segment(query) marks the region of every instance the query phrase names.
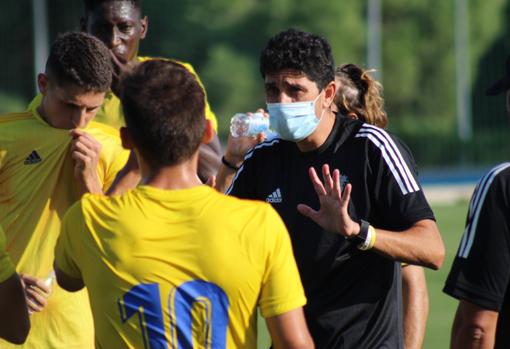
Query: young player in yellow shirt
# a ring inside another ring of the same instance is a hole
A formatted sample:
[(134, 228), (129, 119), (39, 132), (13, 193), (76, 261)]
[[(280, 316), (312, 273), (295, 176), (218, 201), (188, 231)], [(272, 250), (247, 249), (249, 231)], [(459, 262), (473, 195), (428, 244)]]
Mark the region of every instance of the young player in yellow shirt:
[[(38, 74), (38, 85), (43, 97), (39, 105), (34, 105), (26, 112), (9, 114), (0, 117), (0, 222), (6, 233), (7, 251), (15, 263), (17, 271), (23, 274), (30, 310), (35, 313), (31, 316), (32, 328), (26, 343), (25, 348), (93, 348), (93, 325), (87, 293), (70, 294), (57, 287), (50, 290), (54, 246), (60, 231), (62, 217), (69, 207), (85, 192), (100, 193), (108, 189), (119, 169), (125, 164), (128, 154), (121, 146), (117, 132), (109, 127), (92, 121), (111, 83), (112, 71), (109, 51), (103, 43), (94, 37), (83, 33), (68, 33), (58, 38), (52, 45), (44, 73)], [(7, 343), (0, 342), (0, 348), (8, 347)]]
[(211, 140), (212, 126), (204, 117), (204, 93), (194, 77), (180, 64), (161, 60), (151, 60), (141, 64), (122, 81), (121, 92), (127, 127), (120, 130), (124, 146), (135, 151), (140, 164), (143, 180), (140, 186), (122, 195), (110, 197), (87, 194), (67, 212), (55, 251), (55, 268), (58, 282), (66, 290), (75, 291), (88, 287), (95, 324), (96, 346), (101, 348), (256, 348), (256, 311), (258, 306), (267, 322), (275, 348), (313, 348), (302, 312), (305, 299), (288, 234), (278, 214), (267, 203), (241, 200), (225, 196), (202, 184), (196, 175), (199, 143)]

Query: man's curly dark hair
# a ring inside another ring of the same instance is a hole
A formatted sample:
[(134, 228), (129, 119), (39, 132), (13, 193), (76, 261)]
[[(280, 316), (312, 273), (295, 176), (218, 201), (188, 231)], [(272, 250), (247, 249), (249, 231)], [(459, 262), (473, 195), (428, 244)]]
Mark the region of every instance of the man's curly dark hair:
[(315, 82), (319, 89), (323, 89), (328, 83), (334, 80), (335, 76), (335, 65), (330, 44), (323, 38), (316, 35), (291, 28), (278, 34), (270, 39), (261, 53), (260, 60), (260, 71), (263, 77), (269, 74), (273, 74), (286, 69), (294, 69), (303, 72), (310, 80)]
[(87, 91), (91, 91), (104, 92), (110, 89), (113, 69), (111, 61), (111, 57), (108, 48), (100, 40), (91, 35), (80, 32), (70, 32), (58, 36), (51, 46), (50, 53), (46, 63), (46, 74), (60, 85), (68, 83), (74, 84)]
[(84, 7), (86, 12), (90, 12), (94, 10), (97, 6), (103, 3), (118, 2), (128, 2), (132, 4), (134, 8), (141, 9), (143, 1), (141, 0), (83, 0)]

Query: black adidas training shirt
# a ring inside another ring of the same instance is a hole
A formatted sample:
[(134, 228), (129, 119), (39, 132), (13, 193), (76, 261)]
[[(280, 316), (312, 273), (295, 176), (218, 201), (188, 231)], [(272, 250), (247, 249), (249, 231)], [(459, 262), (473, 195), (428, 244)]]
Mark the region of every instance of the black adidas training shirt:
[(363, 219), (369, 221), (373, 227), (402, 232), (421, 219), (434, 219), (433, 214), (419, 186), (408, 150), (404, 148), (384, 131), (376, 127), (337, 115), (333, 129), (325, 143), (316, 151), (301, 153), (295, 143), (278, 139), (269, 140), (257, 146), (245, 156), (245, 160), (227, 193), (243, 198), (266, 200), (278, 211), (289, 230), (297, 263), (308, 300), (305, 310), (306, 319), (317, 348), (331, 349), (342, 348), (386, 348), (397, 349), (403, 347), (400, 264), (383, 257), (371, 251), (360, 251), (342, 236), (326, 232), (311, 220), (298, 212), (296, 206), (302, 202), (318, 210), (319, 201), (308, 175), (310, 165), (320, 172), (323, 164), (328, 163), (331, 169), (339, 169), (342, 176), (342, 184), (349, 182), (353, 186), (349, 210), (352, 220)]
[(445, 285), (444, 292), (458, 299), (462, 299), (486, 309), (499, 312), (496, 334), (495, 349), (510, 348), (510, 290), (508, 286), (510, 279), (510, 162), (499, 165), (490, 170), (479, 182), (472, 196), (467, 216), (465, 230), (455, 259)]

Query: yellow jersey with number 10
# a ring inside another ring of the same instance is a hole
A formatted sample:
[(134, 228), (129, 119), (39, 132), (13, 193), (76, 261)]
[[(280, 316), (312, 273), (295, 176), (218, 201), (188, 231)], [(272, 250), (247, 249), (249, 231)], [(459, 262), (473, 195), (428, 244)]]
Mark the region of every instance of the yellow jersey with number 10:
[[(38, 114), (36, 110), (37, 105), (33, 105), (30, 111), (0, 116), (0, 222), (6, 234), (6, 248), (14, 263), (18, 272), (41, 278), (47, 278), (53, 270), (54, 248), (61, 226), (61, 221), (66, 211), (79, 197), (74, 178), (74, 163), (70, 154), (71, 137), (68, 130), (57, 129), (49, 126)], [(93, 327), (88, 298), (85, 290), (75, 294), (66, 292), (54, 285), (46, 307), (42, 312), (31, 315), (31, 330), (24, 348), (93, 348)], [(97, 173), (105, 189), (112, 183), (116, 174), (125, 164), (128, 154), (121, 146), (117, 131), (105, 125), (91, 122), (85, 130), (99, 141), (102, 145)], [(9, 344), (0, 340), (0, 348), (11, 348)]]
[(148, 186), (141, 186), (123, 195), (110, 198), (87, 194), (69, 210), (64, 220), (63, 229), (55, 250), (56, 266), (69, 276), (83, 279), (89, 292), (95, 325), (96, 348), (256, 348), (256, 323), (257, 305), (264, 317), (275, 316), (303, 306), (306, 301), (286, 228), (275, 210), (267, 203), (243, 200), (226, 196), (207, 186), (201, 186), (183, 190), (163, 190)]

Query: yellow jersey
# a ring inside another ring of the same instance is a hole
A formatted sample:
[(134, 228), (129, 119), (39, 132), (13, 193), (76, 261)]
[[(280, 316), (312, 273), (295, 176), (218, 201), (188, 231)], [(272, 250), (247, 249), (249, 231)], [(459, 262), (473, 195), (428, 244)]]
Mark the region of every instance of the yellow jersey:
[(61, 271), (72, 277), (83, 279), (89, 293), (95, 326), (96, 348), (256, 348), (257, 305), (264, 317), (272, 317), (303, 306), (306, 301), (286, 228), (278, 215), (269, 204), (224, 196), (206, 185), (180, 190), (164, 190), (144, 185), (119, 196), (109, 197), (87, 194), (67, 212), (55, 251), (55, 263)]
[[(121, 126), (125, 126), (124, 116), (120, 100), (113, 92), (110, 91), (106, 93), (104, 103), (98, 111), (94, 119), (94, 121), (108, 125), (116, 129), (120, 128)], [(217, 124), (217, 119), (214, 113), (211, 109), (206, 96), (205, 105), (205, 115), (206, 119), (211, 120), (215, 131), (217, 132), (218, 122)], [(188, 63), (173, 60), (182, 65), (195, 76), (198, 82), (203, 89), (205, 94), (205, 89), (199, 77), (192, 66)], [(39, 105), (43, 96), (39, 93), (32, 101), (28, 107), (32, 110), (34, 105)], [(141, 62), (152, 59), (163, 59), (165, 58), (138, 57), (138, 61)]]
[(0, 225), (0, 284), (12, 276), (15, 272), (15, 267), (5, 249), (5, 234), (3, 230)]
[[(67, 210), (79, 197), (74, 178), (73, 163), (70, 152), (71, 137), (68, 130), (57, 129), (50, 126), (38, 115), (35, 104), (32, 109), (26, 112), (0, 116), (0, 223), (5, 230), (7, 250), (16, 266), (17, 271), (40, 278), (46, 278), (51, 274), (55, 243), (60, 232), (62, 218)], [(88, 297), (85, 290), (76, 294), (67, 293), (55, 285), (44, 310), (31, 316), (31, 330), (24, 348), (93, 348), (93, 326)], [(102, 145), (97, 173), (106, 190), (113, 181), (116, 174), (125, 164), (129, 153), (122, 149), (117, 131), (105, 125), (91, 122), (85, 130), (99, 141)], [(6, 348), (10, 345), (0, 340), (0, 348)]]

